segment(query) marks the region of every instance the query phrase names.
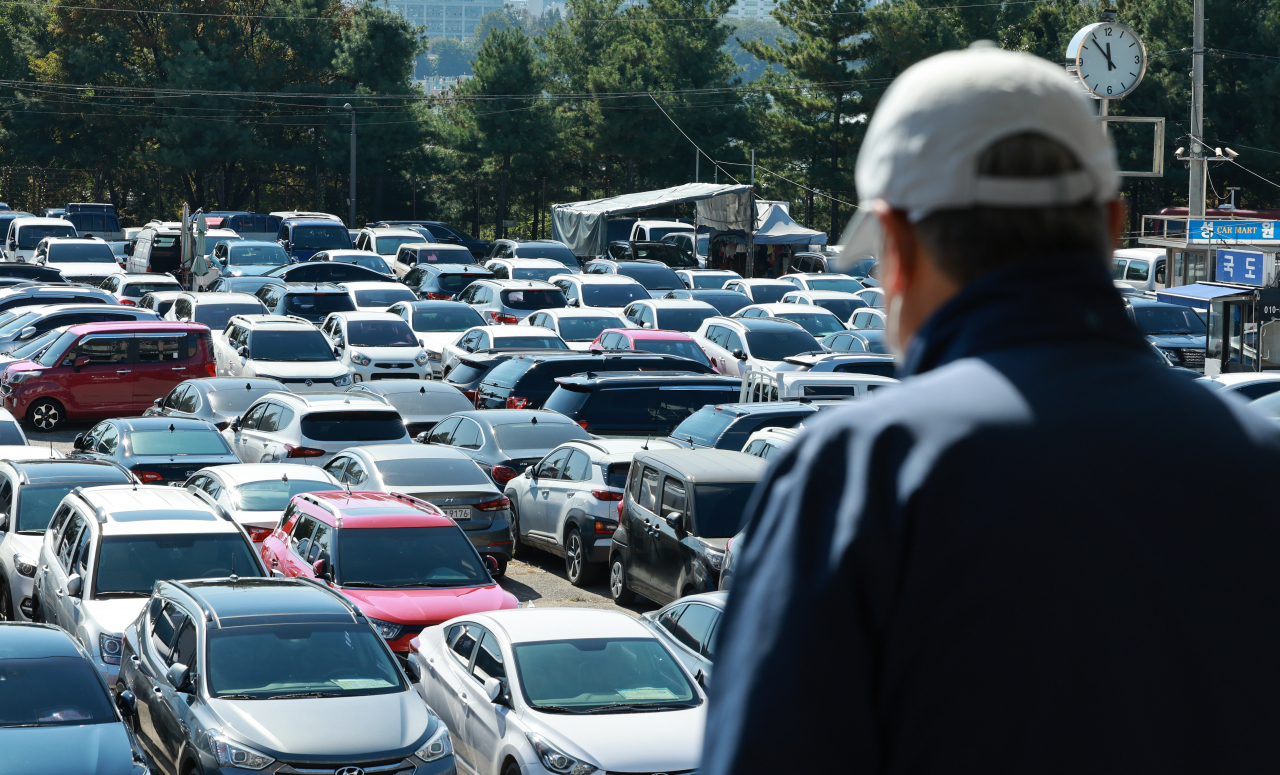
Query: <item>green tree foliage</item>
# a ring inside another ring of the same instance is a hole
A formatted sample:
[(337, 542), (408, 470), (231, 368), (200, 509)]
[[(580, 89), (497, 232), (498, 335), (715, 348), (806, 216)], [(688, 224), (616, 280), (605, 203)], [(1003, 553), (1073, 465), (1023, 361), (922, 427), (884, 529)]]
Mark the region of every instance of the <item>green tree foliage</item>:
[(747, 83), (757, 80), (770, 64), (756, 57), (742, 47), (742, 42), (754, 42), (764, 45), (773, 46), (779, 38), (788, 41), (795, 41), (797, 35), (773, 20), (750, 19), (732, 20), (733, 32), (724, 47), (740, 70), (740, 78)]

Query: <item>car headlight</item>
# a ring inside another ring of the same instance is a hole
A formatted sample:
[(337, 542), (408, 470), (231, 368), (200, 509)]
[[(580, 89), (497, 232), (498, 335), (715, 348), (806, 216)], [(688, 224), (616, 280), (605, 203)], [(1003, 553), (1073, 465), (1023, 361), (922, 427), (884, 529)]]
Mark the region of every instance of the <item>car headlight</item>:
[(367, 619), (384, 639), (393, 640), (399, 637), (405, 629), (404, 625), (370, 618)]
[(438, 362), (442, 360), (442, 356), (441, 353), (429, 351), (427, 351), (427, 356), (429, 360)]
[(102, 633), (99, 637), (100, 654), (104, 663), (108, 665), (118, 665), (121, 663), (122, 645), (122, 636)]
[(333, 383), (336, 386), (347, 386), (351, 384), (351, 376), (348, 374), (344, 374), (344, 375), (334, 378)]
[(718, 571), (722, 570), (725, 555), (722, 553), (707, 551), (705, 555), (709, 563), (714, 570)]
[(9, 375), (8, 380), (9, 384), (19, 384), (25, 381), (33, 378), (39, 376), (42, 372), (38, 370), (28, 370), (15, 372)]
[(425, 762), (431, 762), (453, 754), (453, 750), (450, 735), (442, 720), (437, 731), (423, 747), (415, 751), (415, 756)]
[(428, 363), (429, 357), (427, 353), (424, 351), (417, 354), (414, 359), (415, 363), (419, 366), (424, 366)]
[(243, 271), (239, 270), (234, 270), (229, 274), (233, 277), (239, 277), (243, 275)]
[(539, 735), (532, 733), (527, 733), (527, 737), (538, 755), (544, 766), (551, 771), (568, 775), (589, 775), (599, 769), (595, 766), (578, 760), (566, 754), (555, 747)]
[(356, 364), (362, 366), (367, 366), (371, 364), (371, 359), (358, 351), (352, 350), (349, 356), (351, 361)]
[(261, 770), (273, 763), (274, 759), (253, 749), (230, 741), (220, 736), (211, 736), (208, 741), (212, 750), (210, 751), (221, 767), (235, 767), (252, 770)]
[(33, 578), (37, 569), (37, 565), (21, 555), (15, 555), (14, 558), (15, 567), (18, 573), (24, 577)]

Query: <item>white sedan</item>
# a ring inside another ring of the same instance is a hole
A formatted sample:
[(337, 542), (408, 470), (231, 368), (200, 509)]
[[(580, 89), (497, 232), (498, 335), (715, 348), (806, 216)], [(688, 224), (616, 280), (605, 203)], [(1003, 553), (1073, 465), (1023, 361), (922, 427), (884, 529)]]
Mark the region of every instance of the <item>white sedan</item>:
[(470, 775), (504, 775), (687, 772), (698, 768), (706, 713), (706, 696), (679, 660), (650, 629), (622, 612), (562, 608), (507, 610), (462, 616), (426, 630), (414, 642), (421, 675), (418, 690), (451, 732), (458, 769)]

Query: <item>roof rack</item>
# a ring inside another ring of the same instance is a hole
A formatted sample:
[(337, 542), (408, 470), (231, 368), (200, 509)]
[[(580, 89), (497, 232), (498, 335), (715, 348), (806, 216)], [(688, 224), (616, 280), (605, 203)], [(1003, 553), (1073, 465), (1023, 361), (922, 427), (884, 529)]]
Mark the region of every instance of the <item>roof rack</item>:
[(388, 493), (393, 497), (404, 502), (417, 507), (426, 507), (431, 510), (440, 511), (437, 507), (427, 501), (402, 493), (393, 491)]
[(218, 618), (213, 610), (204, 600), (188, 587), (180, 582), (173, 580), (168, 580), (160, 583), (166, 583), (172, 586), (191, 597), (200, 607), (205, 616), (205, 621), (212, 624), (216, 630), (220, 625)]
[(296, 315), (287, 315), (282, 317), (284, 317), (288, 320), (299, 322), (307, 325), (312, 326), (311, 321)]
[(338, 600), (344, 605), (357, 621), (365, 619), (363, 612), (344, 596), (317, 580), (306, 576), (296, 576), (295, 579), (304, 583), (309, 584), (327, 592)]

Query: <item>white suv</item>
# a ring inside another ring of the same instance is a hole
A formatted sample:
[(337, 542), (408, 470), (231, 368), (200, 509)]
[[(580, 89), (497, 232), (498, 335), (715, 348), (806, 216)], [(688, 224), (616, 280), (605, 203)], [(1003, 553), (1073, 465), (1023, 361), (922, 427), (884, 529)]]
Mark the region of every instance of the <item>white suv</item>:
[(157, 580), (267, 576), (247, 534), (223, 509), (187, 490), (160, 486), (117, 485), (72, 489), (54, 513), (41, 548), (34, 583), (34, 620), (59, 625), (78, 641), (91, 656), (109, 686), (115, 686), (122, 652), (122, 631), (142, 612)]
[(349, 386), (352, 382), (349, 369), (338, 358), (329, 342), (317, 328), (303, 318), (268, 315), (236, 315), (229, 320), (224, 331), (213, 333), (214, 351), (218, 376), (261, 377), (277, 380), (294, 392), (328, 391)]
[(634, 454), (641, 449), (679, 449), (674, 443), (661, 439), (596, 439), (571, 441), (557, 447), (506, 485), (506, 494), (512, 503), (513, 554), (517, 557), (527, 556), (530, 546), (564, 557), (569, 581), (576, 586), (588, 586), (598, 579), (607, 564), (613, 533), (618, 525), (618, 508)]
[(314, 465), (322, 465), (347, 447), (393, 443), (412, 443), (401, 415), (382, 398), (373, 394), (339, 393), (301, 395), (274, 391), (264, 396), (250, 406), (243, 416), (233, 421), (222, 433), (241, 462), (251, 463), (307, 461)]
[(335, 353), (346, 360), (354, 382), (391, 379), (405, 379), (422, 380), (431, 378), (428, 355), (409, 325), (399, 316), (385, 312), (342, 312), (331, 314), (321, 326), (321, 331), (328, 340)]
[(418, 297), (413, 290), (399, 283), (365, 281), (340, 283), (342, 287), (348, 290), (357, 311), (366, 312), (384, 312), (395, 303), (417, 301)]
[(632, 302), (651, 299), (651, 295), (642, 285), (631, 278), (615, 274), (560, 274), (550, 281), (562, 290), (571, 307), (605, 308), (621, 316), (624, 308)]
[(800, 354), (826, 350), (798, 324), (782, 318), (736, 318), (712, 317), (705, 320), (699, 330), (691, 336), (712, 362), (718, 373), (733, 376), (741, 376), (749, 369), (772, 370), (782, 366), (786, 358)]

